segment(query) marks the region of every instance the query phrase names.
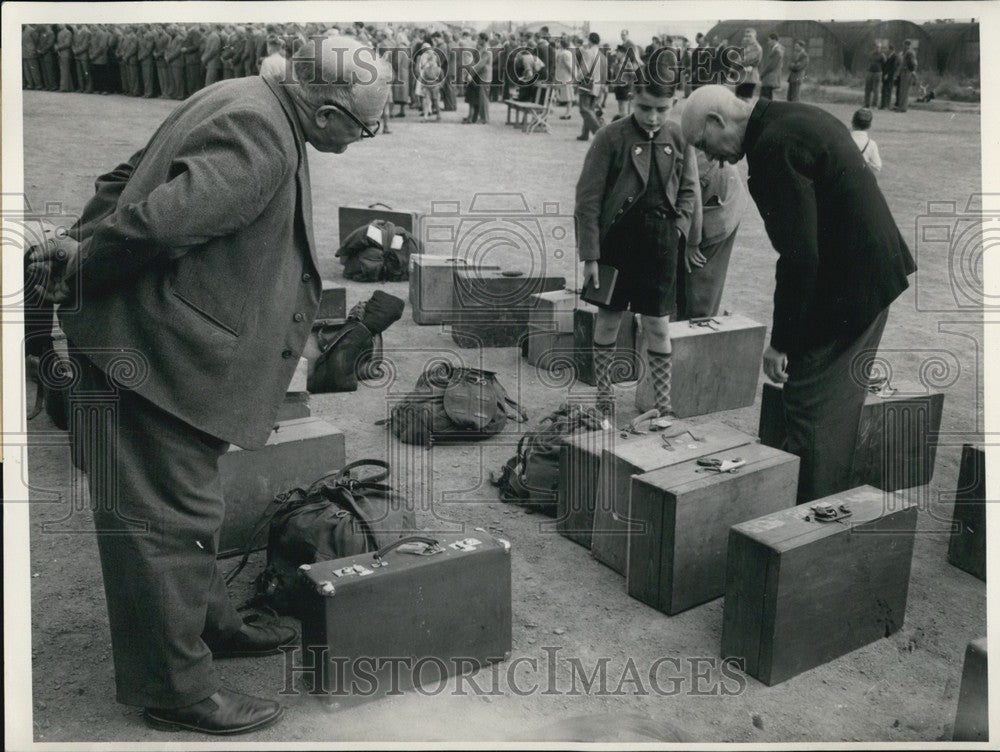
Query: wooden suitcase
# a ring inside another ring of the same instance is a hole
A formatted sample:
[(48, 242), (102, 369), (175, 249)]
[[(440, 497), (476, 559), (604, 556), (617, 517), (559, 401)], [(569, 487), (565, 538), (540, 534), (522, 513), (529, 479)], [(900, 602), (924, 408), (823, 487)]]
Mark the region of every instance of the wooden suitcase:
[(713, 422), (697, 425), (684, 421), (678, 421), (664, 431), (625, 438), (616, 435), (613, 445), (604, 451), (601, 462), (592, 536), (591, 550), (595, 558), (622, 575), (627, 575), (628, 558), (627, 549), (629, 534), (643, 534), (651, 524), (648, 519), (629, 519), (628, 512), (632, 476), (756, 442), (756, 438), (721, 423)]
[[(307, 486), (325, 474), (342, 468), (345, 463), (345, 434), (339, 429), (315, 416), (278, 422), (263, 448), (250, 451), (233, 446), (219, 461), (219, 471), (226, 508), (226, 512), (220, 535), (219, 558), (242, 554), (248, 538), (262, 513), (273, 500), (276, 494), (298, 486)], [(266, 548), (266, 535), (253, 543), (252, 551)]]
[[(766, 326), (741, 315), (731, 314), (705, 319), (671, 322), (669, 326), (672, 351), (671, 401), (675, 413), (682, 418), (745, 407), (754, 404), (766, 334)], [(655, 406), (655, 397), (648, 369), (645, 338), (640, 332), (638, 345), (642, 377), (636, 388), (636, 407), (642, 413)]]
[(986, 582), (986, 521), (985, 452), (983, 447), (967, 444), (963, 447), (953, 515), (953, 527), (948, 550), (948, 562)]
[(971, 641), (968, 645), (965, 654), (958, 704), (953, 729), (953, 741), (989, 742), (988, 667), (987, 642), (985, 637)]
[(628, 540), (628, 573), (627, 584), (629, 595), (665, 613), (672, 615), (723, 595), (725, 591), (725, 566), (729, 529), (733, 525), (795, 505), (799, 457), (757, 443), (705, 456), (702, 460), (726, 463), (740, 459), (746, 464), (730, 472), (716, 471), (698, 464), (700, 460), (691, 460), (632, 477), (629, 518), (647, 522), (644, 533), (632, 533)]
[(309, 362), (304, 356), (300, 358), (283, 401), (279, 409), (277, 421), (283, 421), (301, 418), (311, 417), (311, 410), (309, 402), (309, 395), (307, 387)]
[(473, 269), (460, 269), (455, 272), (454, 303), (455, 315), (452, 327), (453, 341), (461, 347), (503, 347), (520, 346), (528, 331), (529, 315), (534, 302), (531, 296), (565, 288), (565, 278), (560, 276), (531, 276), (495, 270)]
[[(730, 529), (723, 622), (722, 656), (745, 661), (744, 672), (771, 686), (893, 633), (903, 627), (918, 508), (898, 495), (865, 486), (736, 525)], [(817, 510), (826, 505), (837, 515), (848, 512), (849, 516), (831, 520), (817, 519)]]
[(396, 211), (383, 204), (373, 204), (368, 207), (339, 207), (338, 217), (340, 246), (344, 243), (346, 239), (354, 230), (375, 220), (385, 220), (413, 234), (419, 241), (421, 239), (423, 213), (415, 211)]
[(313, 323), (314, 326), (321, 325), (329, 321), (346, 319), (347, 314), (346, 297), (346, 288), (332, 281), (323, 279), (319, 307)]
[[(576, 379), (591, 386), (596, 386), (596, 379), (593, 363), (593, 337), (597, 308), (590, 305), (582, 306), (574, 311), (573, 325), (574, 352)], [(617, 383), (636, 380), (639, 375), (639, 361), (636, 351), (637, 324), (635, 316), (626, 315), (621, 322), (612, 369), (612, 382)]]
[[(453, 301), (456, 269), (466, 269), (471, 268), (465, 259), (446, 256), (435, 256), (424, 254), (412, 254), (410, 258), (409, 281), (409, 299), (413, 321), (421, 325), (432, 325), (452, 322), (454, 318)], [(476, 269), (498, 271), (500, 267), (489, 265), (478, 265)]]
[(600, 466), (604, 450), (612, 446), (615, 440), (614, 432), (609, 425), (609, 430), (593, 432), (582, 432), (561, 438), (559, 481), (557, 492), (557, 508), (556, 529), (562, 535), (590, 549), (591, 545)]
[(543, 369), (570, 367), (573, 363), (574, 331), (574, 311), (578, 306), (585, 309), (593, 307), (579, 300), (578, 294), (571, 290), (558, 290), (533, 295), (529, 310), (528, 337), (525, 344), (526, 350), (525, 354), (530, 365)]
[(346, 703), (424, 685), (434, 686), (447, 677), (508, 659), (512, 646), (511, 545), (479, 528), (464, 534), (430, 533), (404, 538), (376, 552), (301, 567), (300, 572), (316, 594), (307, 602), (302, 618), (302, 666), (318, 666), (318, 675), (302, 676), (308, 690)]
[[(904, 387), (891, 394), (883, 392), (867, 394), (858, 428), (857, 447), (852, 466), (851, 480), (854, 485), (870, 485), (888, 492), (928, 484), (933, 476), (944, 397), (943, 393)], [(765, 381), (762, 394), (759, 432), (762, 443), (782, 449), (786, 433), (780, 386)]]

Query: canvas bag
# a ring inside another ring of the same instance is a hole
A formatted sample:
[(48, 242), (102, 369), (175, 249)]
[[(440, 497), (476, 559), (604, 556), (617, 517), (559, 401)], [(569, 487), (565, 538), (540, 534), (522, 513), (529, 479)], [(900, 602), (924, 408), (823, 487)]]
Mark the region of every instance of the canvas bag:
[(379, 219), (356, 229), (349, 234), (335, 255), (340, 258), (343, 265), (345, 278), (357, 281), (403, 281), (409, 279), (409, 258), (412, 253), (420, 253), (420, 243), (410, 232), (387, 221)]

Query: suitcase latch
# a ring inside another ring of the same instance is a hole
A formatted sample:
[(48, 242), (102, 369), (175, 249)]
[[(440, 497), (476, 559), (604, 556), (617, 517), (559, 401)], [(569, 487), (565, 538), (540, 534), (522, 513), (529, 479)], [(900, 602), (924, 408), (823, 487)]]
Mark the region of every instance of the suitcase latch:
[(705, 327), (719, 332), (718, 326), (713, 326), (721, 323), (714, 318), (708, 317), (703, 318), (694, 318), (689, 320), (689, 327)]
[[(841, 520), (852, 515), (852, 511), (842, 504), (835, 508), (831, 503), (823, 502), (810, 506), (813, 518), (818, 522), (833, 522)], [(809, 515), (804, 520), (809, 521)]]
[(364, 576), (373, 574), (373, 570), (359, 564), (355, 564), (350, 566), (345, 567), (333, 571), (333, 574), (338, 577), (351, 576)]
[(722, 460), (715, 458), (701, 458), (696, 461), (699, 466), (696, 472), (738, 473), (740, 468), (746, 465), (746, 461), (740, 458)]
[(467, 539), (460, 540), (450, 544), (450, 547), (456, 550), (465, 551), (474, 551), (479, 546), (483, 544), (481, 540), (474, 538), (465, 538)]

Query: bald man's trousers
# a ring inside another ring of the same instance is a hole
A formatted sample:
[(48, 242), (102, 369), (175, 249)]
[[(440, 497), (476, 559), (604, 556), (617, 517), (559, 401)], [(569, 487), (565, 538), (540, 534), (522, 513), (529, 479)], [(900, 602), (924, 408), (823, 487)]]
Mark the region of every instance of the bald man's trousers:
[(192, 427), (129, 390), (115, 387), (105, 374), (79, 353), (72, 353), (81, 377), (70, 398), (72, 442), (75, 462), (87, 474), (110, 623), (118, 702), (126, 704), (160, 708), (183, 707), (205, 698), (219, 689), (207, 641), (218, 642), (237, 630), (243, 622), (231, 603), (216, 563), (219, 533), (225, 513), (217, 465), (229, 444)]
[(867, 375), (878, 348), (888, 315), (886, 307), (861, 334), (840, 336), (831, 342), (811, 348), (789, 360), (788, 379), (781, 392), (787, 432), (783, 449), (800, 457), (800, 470), (797, 497), (797, 503), (801, 504), (847, 490), (852, 487), (851, 473), (857, 441), (857, 432), (867, 392)]

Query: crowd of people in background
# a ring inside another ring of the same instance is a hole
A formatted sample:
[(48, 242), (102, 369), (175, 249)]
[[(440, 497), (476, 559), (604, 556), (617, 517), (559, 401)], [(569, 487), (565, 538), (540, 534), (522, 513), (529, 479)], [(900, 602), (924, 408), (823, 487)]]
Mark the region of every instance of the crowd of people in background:
[[(686, 94), (700, 85), (725, 82), (740, 84), (742, 95), (759, 84), (761, 96), (769, 96), (777, 88), (783, 51), (776, 41), (763, 53), (752, 29), (748, 29), (741, 49), (720, 38), (698, 34), (693, 43), (681, 36), (656, 37), (644, 48), (632, 40), (626, 28), (612, 44), (595, 34), (550, 34), (547, 28), (506, 33), (411, 25), (291, 23), (281, 24), (26, 24), (22, 30), (23, 85), (25, 89), (182, 99), (218, 80), (258, 74), (265, 65), (281, 64), (310, 37), (345, 34), (375, 47), (390, 59), (395, 76), (388, 115), (405, 118), (408, 106), (422, 111), (425, 120), (444, 111), (455, 111), (463, 99), (470, 107), (466, 122), (487, 122), (488, 103), (512, 98), (530, 102), (539, 95), (538, 81), (556, 85), (554, 94), (563, 119), (569, 119), (583, 87), (602, 109), (613, 96), (617, 117), (628, 115), (631, 85), (641, 67), (669, 50), (662, 68)], [(800, 81), (808, 58), (797, 42), (793, 77)]]

